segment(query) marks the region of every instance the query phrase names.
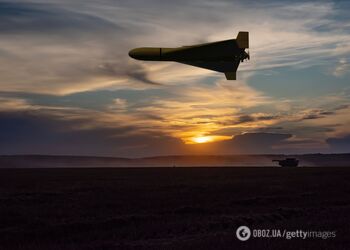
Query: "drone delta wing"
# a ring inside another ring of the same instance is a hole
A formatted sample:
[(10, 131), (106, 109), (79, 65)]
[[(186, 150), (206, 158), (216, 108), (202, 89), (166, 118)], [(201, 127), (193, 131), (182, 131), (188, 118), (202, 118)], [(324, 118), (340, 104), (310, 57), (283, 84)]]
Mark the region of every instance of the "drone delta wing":
[(209, 62), (197, 61), (193, 61), (187, 62), (179, 61), (179, 63), (181, 63), (193, 66), (207, 69), (219, 72), (225, 73), (225, 75), (227, 80), (236, 80), (236, 72), (240, 62), (239, 60), (235, 60), (237, 61), (225, 62), (227, 61), (221, 62)]

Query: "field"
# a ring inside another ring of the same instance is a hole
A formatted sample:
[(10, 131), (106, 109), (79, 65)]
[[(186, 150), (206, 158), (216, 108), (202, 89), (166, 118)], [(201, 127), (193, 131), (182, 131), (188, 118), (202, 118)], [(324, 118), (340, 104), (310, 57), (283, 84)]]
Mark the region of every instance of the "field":
[[(350, 167), (312, 167), (290, 168), (268, 167), (182, 168), (76, 168), (54, 169), (0, 169), (0, 249), (46, 249), (62, 250), (91, 249), (243, 249), (350, 249)], [(307, 230), (312, 231), (336, 231), (336, 237), (328, 239), (313, 239), (251, 238), (243, 243), (236, 238), (236, 228), (241, 225), (245, 225), (253, 229)]]

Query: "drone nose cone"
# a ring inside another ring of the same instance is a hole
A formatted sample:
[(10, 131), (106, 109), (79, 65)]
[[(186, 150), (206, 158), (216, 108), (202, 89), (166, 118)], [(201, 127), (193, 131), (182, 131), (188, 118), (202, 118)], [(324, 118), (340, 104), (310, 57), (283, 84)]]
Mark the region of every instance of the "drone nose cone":
[(139, 52), (138, 54), (138, 49), (133, 49), (128, 52), (130, 53), (128, 53), (131, 58), (137, 59)]
[(140, 60), (148, 60), (153, 61), (160, 60), (160, 48), (137, 48), (129, 51), (129, 56), (135, 59)]

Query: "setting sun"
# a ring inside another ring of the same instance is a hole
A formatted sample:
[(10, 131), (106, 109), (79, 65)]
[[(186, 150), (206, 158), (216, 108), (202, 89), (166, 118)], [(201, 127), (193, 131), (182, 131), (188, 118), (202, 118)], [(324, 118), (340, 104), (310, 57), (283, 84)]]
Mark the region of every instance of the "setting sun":
[(194, 141), (192, 142), (199, 143), (206, 143), (212, 141), (212, 137), (208, 136), (203, 136), (199, 137), (196, 137), (192, 139)]
[(183, 139), (186, 144), (202, 144), (206, 143), (215, 142), (219, 141), (232, 139), (232, 136), (223, 136), (211, 135), (209, 136), (196, 136), (188, 137), (184, 139)]

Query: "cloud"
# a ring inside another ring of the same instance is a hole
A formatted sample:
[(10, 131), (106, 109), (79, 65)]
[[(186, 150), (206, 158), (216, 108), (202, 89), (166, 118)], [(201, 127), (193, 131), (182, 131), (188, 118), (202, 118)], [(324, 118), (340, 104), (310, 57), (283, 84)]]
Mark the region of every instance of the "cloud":
[[(213, 133), (224, 126), (231, 124), (234, 117), (243, 108), (247, 108), (256, 106), (260, 104), (265, 104), (270, 102), (269, 98), (251, 88), (242, 82), (238, 81), (233, 83), (219, 82), (213, 86), (211, 85), (204, 87), (193, 85), (190, 87), (184, 88), (175, 86), (167, 89), (171, 95), (164, 99), (158, 97), (141, 106), (137, 106), (132, 113), (136, 115), (138, 114), (156, 116), (162, 118), (160, 120), (151, 122), (152, 126), (159, 126), (160, 129), (175, 137), (181, 138), (186, 142), (191, 142), (193, 138), (203, 135), (209, 135), (216, 136)], [(142, 120), (143, 124), (148, 124), (148, 121)]]
[[(310, 153), (329, 152), (328, 149), (329, 149), (325, 142), (315, 139), (307, 139), (299, 138), (294, 135), (285, 133), (271, 132), (253, 132), (235, 135), (231, 140), (222, 141), (214, 143), (213, 150), (218, 154), (284, 154), (287, 152), (290, 154), (301, 154)], [(275, 130), (279, 130), (279, 128), (275, 128)]]
[(237, 123), (241, 124), (242, 123), (252, 122), (256, 120), (255, 119), (253, 116), (249, 115), (242, 115), (238, 117), (238, 119)]
[(281, 117), (277, 115), (268, 114), (260, 113), (254, 113), (252, 114), (243, 114), (236, 117), (232, 119), (232, 121), (224, 123), (226, 125), (241, 125), (249, 123), (254, 124), (266, 125), (267, 124), (271, 125), (271, 123), (279, 122), (279, 120), (283, 117)]
[(300, 120), (312, 120), (324, 118), (327, 115), (331, 115), (335, 113), (332, 111), (314, 110), (304, 110), (301, 115), (302, 117), (301, 116)]
[(117, 110), (125, 110), (127, 107), (127, 100), (125, 99), (120, 98), (116, 98), (112, 101), (114, 102), (109, 106), (110, 109)]
[(334, 108), (335, 112), (336, 111), (347, 109), (350, 107), (350, 105), (346, 104), (342, 104)]
[(30, 107), (29, 103), (25, 100), (20, 98), (0, 97), (0, 103), (1, 103), (0, 107), (0, 111), (15, 110), (19, 109), (20, 110)]
[(331, 152), (335, 152), (348, 153), (350, 152), (350, 135), (346, 135), (346, 136), (335, 138), (329, 138), (325, 141), (329, 144)]
[(51, 35), (54, 35), (56, 39), (60, 39), (60, 35), (77, 36), (81, 36), (85, 33), (87, 35), (89, 34), (89, 30), (100, 35), (106, 30), (113, 30), (117, 31), (122, 29), (121, 27), (102, 18), (92, 15), (77, 12), (73, 10), (65, 9), (51, 4), (19, 3), (2, 2), (0, 5), (0, 32), (9, 35), (15, 35), (19, 33), (24, 34), (34, 34), (43, 37)]
[(77, 113), (73, 110), (64, 110), (62, 114), (56, 110), (50, 111), (39, 109), (37, 110), (14, 110), (10, 112), (0, 112), (0, 154), (52, 154), (75, 155), (91, 155), (137, 157), (157, 155), (194, 154), (231, 154), (264, 153), (283, 152), (279, 149), (290, 142), (287, 141), (293, 136), (289, 134), (275, 133), (247, 133), (234, 136), (232, 139), (199, 145), (186, 144), (178, 138), (169, 135), (158, 129), (148, 130), (136, 123), (123, 122), (115, 116), (108, 117), (114, 119), (109, 124), (103, 120), (109, 118), (97, 113)]
[[(75, 94), (70, 96), (51, 96), (13, 93), (0, 93), (8, 97), (3, 98), (7, 104), (2, 111), (22, 111), (32, 114), (36, 114), (56, 120), (73, 122), (67, 127), (74, 129), (74, 133), (90, 130), (118, 129), (120, 127), (131, 127), (126, 136), (145, 138), (158, 138), (168, 137), (180, 142), (176, 152), (191, 152), (196, 147), (186, 148), (183, 143), (193, 143), (193, 138), (204, 136), (209, 136), (219, 139), (228, 139), (233, 136), (239, 136), (243, 132), (250, 133), (293, 134), (294, 137), (283, 143), (277, 143), (278, 147), (286, 151), (300, 149), (320, 148), (324, 139), (345, 130), (342, 119), (348, 114), (348, 105), (336, 102), (328, 105), (327, 109), (318, 108), (302, 110), (298, 109), (280, 112), (257, 112), (263, 105), (270, 106), (274, 101), (244, 84), (243, 82), (238, 81), (228, 87), (221, 85), (226, 83), (202, 87), (194, 86), (185, 89), (176, 86), (155, 92), (143, 92), (138, 90), (128, 91), (103, 91), (99, 96), (96, 92)], [(221, 151), (230, 153), (239, 151), (239, 145), (236, 149), (233, 145), (225, 147)], [(222, 152), (208, 146), (208, 150), (200, 152), (218, 153)], [(151, 150), (146, 147), (138, 146), (145, 151), (156, 153), (158, 149)], [(100, 107), (93, 103), (101, 99), (105, 102)], [(52, 101), (50, 106), (42, 105), (48, 101), (38, 102), (40, 99)], [(272, 145), (267, 147), (267, 151), (272, 150)], [(159, 96), (167, 96), (166, 101)], [(241, 102), (235, 102), (238, 98)], [(99, 143), (95, 143), (97, 148)]]
[[(46, 113), (52, 112), (52, 115), (56, 115), (63, 118), (80, 115), (87, 116), (86, 120), (93, 118), (94, 121), (98, 121), (97, 126), (111, 126), (111, 123), (126, 123), (133, 124), (135, 128), (135, 133), (148, 131), (149, 132), (160, 131), (174, 137), (180, 138), (185, 141), (189, 141), (193, 137), (202, 134), (209, 134), (226, 124), (244, 107), (252, 107), (269, 101), (270, 100), (261, 93), (253, 90), (241, 82), (237, 81), (229, 86), (225, 83), (207, 86), (204, 88), (197, 86), (182, 88), (177, 86), (167, 88), (162, 90), (157, 90), (156, 94), (150, 90), (146, 93), (137, 90), (129, 91), (122, 90), (110, 91), (104, 91), (98, 94), (96, 92), (84, 93), (66, 96), (57, 96), (40, 94), (31, 94), (11, 92), (2, 92), (1, 95), (6, 96), (7, 100), (20, 100), (27, 104), (26, 109), (31, 110), (39, 110)], [(6, 109), (11, 111), (11, 106)], [(166, 99), (161, 97), (166, 95)], [(238, 102), (232, 100), (241, 100)]]
[[(346, 134), (350, 132), (349, 128), (347, 125), (350, 121), (349, 117), (350, 111), (346, 99), (339, 102), (338, 101), (334, 102), (324, 103), (325, 108), (317, 109), (305, 110), (299, 115), (300, 119), (299, 121), (303, 126), (309, 128), (306, 130), (299, 128), (298, 135), (304, 135), (304, 137), (307, 133), (309, 137), (320, 138), (324, 140), (329, 137), (337, 137), (341, 135)], [(288, 125), (289, 129), (293, 129), (293, 124), (289, 123)], [(295, 120), (295, 124), (297, 124), (297, 120)]]
[(0, 3), (0, 26), (1, 36), (0, 47), (2, 71), (0, 86), (3, 91), (15, 91), (57, 94), (66, 94), (114, 86), (134, 88), (146, 88), (146, 85), (154, 85), (159, 84), (148, 78), (148, 74), (142, 65), (134, 63), (128, 59), (127, 52), (129, 46), (126, 39), (128, 32), (122, 25), (90, 13), (85, 13), (75, 9), (70, 9), (63, 6), (49, 4), (13, 3)]
[(342, 58), (338, 61), (337, 65), (334, 70), (333, 73), (334, 76), (339, 77), (344, 76), (350, 69), (350, 65), (347, 60), (346, 58)]
[[(264, 89), (253, 76), (269, 69), (280, 85), (284, 84), (284, 79), (278, 77), (279, 68), (297, 69), (318, 66), (332, 77), (331, 73), (344, 77), (347, 71), (350, 39), (346, 13), (342, 12), (340, 3), (329, 1), (298, 1), (293, 3), (286, 1), (247, 2), (227, 1), (188, 1), (166, 2), (158, 0), (149, 0), (146, 5), (140, 0), (119, 2), (107, 0), (98, 3), (93, 1), (54, 1), (27, 1), (0, 3), (0, 103), (0, 112), (10, 115), (2, 119), (18, 121), (19, 117), (8, 114), (19, 112), (25, 114), (23, 124), (32, 129), (34, 123), (46, 133), (44, 142), (36, 144), (38, 148), (52, 152), (68, 152), (68, 148), (50, 146), (51, 144), (64, 145), (62, 138), (71, 145), (72, 152), (93, 152), (93, 143), (98, 154), (135, 154), (146, 154), (160, 152), (192, 152), (185, 143), (197, 136), (214, 136), (234, 139), (210, 145), (227, 144), (228, 152), (240, 151), (239, 142), (249, 144), (253, 139), (268, 152), (275, 152), (276, 147), (304, 147), (324, 142), (326, 137), (336, 138), (349, 132), (349, 95), (345, 93), (313, 98), (304, 97), (303, 88), (299, 92), (299, 97), (283, 92), (284, 98), (274, 97), (258, 89)], [(239, 30), (248, 30), (250, 34), (252, 60), (239, 66), (238, 81), (226, 81), (222, 74), (175, 63), (139, 62), (128, 58), (128, 49), (141, 46), (163, 46), (172, 47), (233, 38)], [(24, 140), (17, 150), (28, 149), (30, 143)], [(260, 141), (262, 137), (273, 142), (264, 146)], [(311, 79), (309, 85), (316, 84), (319, 79)], [(32, 133), (24, 127), (20, 127), (26, 133)], [(331, 87), (340, 88), (338, 82)], [(281, 135), (293, 135), (290, 139)], [(32, 144), (35, 140), (28, 135)]]
[[(228, 134), (235, 134), (232, 139), (197, 145), (184, 143), (187, 141), (180, 140), (181, 136), (194, 136), (201, 132), (201, 128), (211, 136), (220, 136), (219, 132), (211, 129), (217, 128), (210, 122), (196, 123), (189, 121), (189, 123), (176, 121), (171, 124), (166, 116), (154, 116), (146, 112), (142, 114), (133, 113), (128, 115), (128, 105), (125, 100), (116, 98), (114, 102), (115, 107), (110, 113), (74, 108), (67, 108), (34, 106), (22, 101), (15, 100), (8, 100), (9, 105), (7, 111), (3, 110), (0, 113), (0, 154), (54, 154), (114, 156), (137, 157), (157, 155), (182, 154), (244, 154), (302, 152), (319, 152), (318, 150), (326, 152), (321, 140), (299, 138), (289, 133), (283, 133), (285, 128), (269, 126), (270, 131), (283, 130), (279, 132), (272, 132), (264, 131), (263, 127), (254, 132), (240, 134), (241, 128)], [(331, 145), (336, 140), (330, 139), (326, 142)], [(337, 152), (342, 148), (333, 146), (333, 150)], [(21, 103), (22, 107), (13, 107), (17, 103)], [(203, 115), (202, 119), (212, 119)], [(309, 128), (301, 127), (304, 132)], [(253, 123), (260, 116), (255, 116)], [(180, 130), (183, 134), (175, 134)], [(253, 132), (255, 128), (250, 128)], [(315, 129), (311, 127), (311, 131)]]
[(247, 77), (257, 70), (287, 66), (307, 67), (327, 61), (326, 58), (337, 58), (343, 51), (338, 50), (344, 44), (349, 43), (349, 35), (344, 33), (344, 29), (332, 29), (327, 33), (318, 27), (341, 27), (346, 24), (332, 17), (338, 12), (336, 4), (331, 2), (298, 2), (294, 4), (285, 4), (275, 1), (269, 1), (265, 4), (254, 1), (247, 3), (219, 1), (214, 4), (207, 1), (182, 1), (177, 4), (156, 0), (148, 2), (146, 8), (141, 1), (123, 2), (105, 1), (101, 3), (74, 1), (31, 1), (7, 3), (1, 3), (0, 28), (1, 32), (0, 53), (4, 55), (0, 61), (3, 69), (0, 87), (6, 91), (21, 91), (46, 93), (65, 94), (98, 89), (115, 88), (127, 88), (132, 89), (155, 88), (162, 84), (186, 84), (203, 79), (209, 76), (222, 76), (217, 73), (172, 63), (144, 63), (131, 60), (126, 54), (130, 48), (140, 46), (178, 46), (216, 40), (231, 38), (241, 29), (250, 30), (252, 61), (239, 67), (241, 71), (247, 71)]
[(273, 148), (284, 142), (286, 140), (293, 136), (289, 134), (265, 133), (247, 133), (243, 134), (234, 136), (232, 140), (223, 142), (223, 147), (224, 145), (223, 151), (225, 148), (229, 148), (233, 151), (237, 153), (270, 153), (274, 151)]
[(183, 144), (179, 139), (168, 137), (161, 132), (157, 133), (144, 133), (134, 134), (136, 128), (131, 125), (127, 126), (120, 125), (111, 127), (103, 126), (97, 127), (89, 126), (83, 130), (84, 124), (88, 120), (69, 119), (71, 120), (63, 119), (43, 113), (17, 111), (19, 112), (0, 112), (0, 154), (51, 154), (74, 155), (128, 156), (129, 157), (151, 155), (184, 153)]

